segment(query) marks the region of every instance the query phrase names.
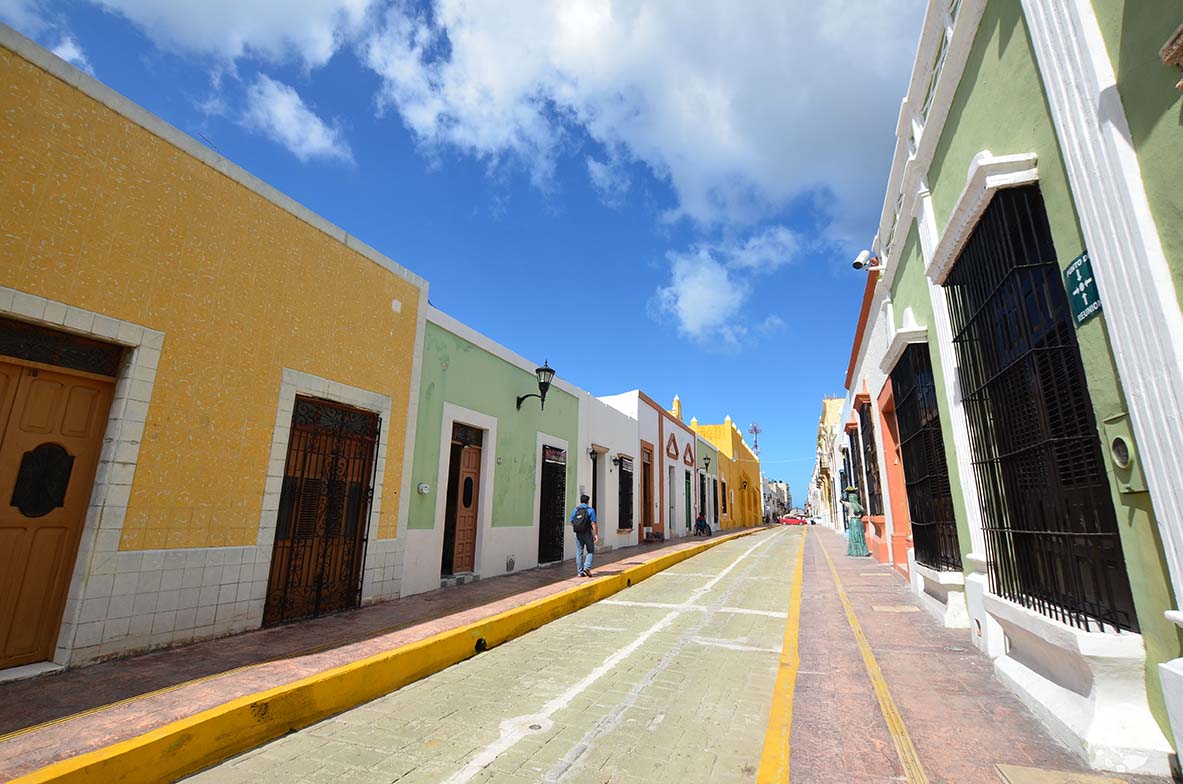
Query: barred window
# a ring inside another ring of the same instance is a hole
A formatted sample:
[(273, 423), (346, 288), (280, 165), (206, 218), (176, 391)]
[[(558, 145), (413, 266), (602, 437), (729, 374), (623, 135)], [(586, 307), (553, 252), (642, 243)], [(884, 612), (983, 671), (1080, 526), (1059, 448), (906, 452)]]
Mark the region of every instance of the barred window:
[(618, 529), (633, 529), (633, 462), (632, 458), (621, 455), (619, 459), (618, 514)]
[(916, 343), (907, 348), (890, 374), (916, 562), (937, 570), (960, 571), (962, 566), (940, 418), (938, 410), (929, 349), (926, 343)]
[(975, 476), (981, 502), (992, 592), (1057, 620), (1084, 629), (1138, 629), (1094, 414), (1069, 306), (1039, 186), (1023, 186), (997, 192), (961, 252), (945, 284), (959, 366), (959, 377), (970, 433)]
[(868, 401), (862, 405), (859, 410), (860, 426), (866, 471), (866, 483), (867, 515), (883, 516), (883, 508), (879, 466), (875, 449), (875, 443), (874, 412), (871, 405)]

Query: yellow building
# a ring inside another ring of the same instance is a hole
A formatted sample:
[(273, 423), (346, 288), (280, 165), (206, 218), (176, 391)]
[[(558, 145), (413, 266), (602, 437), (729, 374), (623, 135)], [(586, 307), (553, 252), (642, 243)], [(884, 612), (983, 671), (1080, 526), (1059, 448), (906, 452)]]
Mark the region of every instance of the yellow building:
[(0, 509), (0, 536), (7, 543), (3, 593), (35, 599), (0, 605), (0, 667), (65, 665), (257, 627), (398, 595), (399, 527), (409, 480), (404, 460), (426, 299), (427, 283), (88, 76), (0, 24), (0, 150), (5, 150), (0, 222), (0, 429), (0, 488), (17, 488), (24, 505)]
[(833, 457), (834, 440), (840, 429), (841, 410), (844, 404), (844, 399), (835, 397), (822, 399), (822, 412), (819, 418), (817, 434), (817, 469), (818, 495), (822, 502), (820, 508), (812, 510), (813, 514), (822, 517), (826, 524), (833, 526), (833, 514), (836, 502)]
[(696, 419), (691, 419), (691, 426), (699, 435), (718, 449), (719, 457), (718, 475), (720, 483), (719, 506), (720, 528), (731, 529), (761, 525), (763, 512), (760, 485), (760, 466), (759, 459), (745, 442), (742, 434), (728, 415), (722, 424), (712, 425), (700, 425)]

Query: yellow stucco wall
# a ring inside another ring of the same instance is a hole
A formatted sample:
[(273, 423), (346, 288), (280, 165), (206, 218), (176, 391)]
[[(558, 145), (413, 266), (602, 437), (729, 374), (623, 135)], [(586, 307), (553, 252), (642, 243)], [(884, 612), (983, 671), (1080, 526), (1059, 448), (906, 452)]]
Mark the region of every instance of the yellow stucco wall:
[(163, 331), (165, 338), (120, 546), (127, 550), (255, 544), (283, 367), (291, 368), (392, 397), (379, 536), (395, 536), (420, 288), (5, 48), (0, 48), (0, 284)]
[[(693, 420), (691, 424), (695, 431), (719, 450), (718, 473), (721, 485), (725, 481), (728, 495), (727, 511), (720, 514), (720, 527), (726, 529), (738, 528), (757, 525), (761, 522), (760, 481), (759, 460), (745, 443), (742, 436), (729, 418), (722, 424), (699, 424)], [(747, 490), (743, 488), (744, 480), (748, 482)]]

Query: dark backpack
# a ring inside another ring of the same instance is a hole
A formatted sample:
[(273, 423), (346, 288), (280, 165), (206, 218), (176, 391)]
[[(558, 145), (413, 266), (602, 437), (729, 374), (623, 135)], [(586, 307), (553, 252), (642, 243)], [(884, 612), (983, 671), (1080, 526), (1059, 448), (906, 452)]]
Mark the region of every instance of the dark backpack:
[(588, 506), (581, 505), (576, 510), (572, 522), (573, 529), (576, 534), (582, 534), (590, 530), (591, 520)]

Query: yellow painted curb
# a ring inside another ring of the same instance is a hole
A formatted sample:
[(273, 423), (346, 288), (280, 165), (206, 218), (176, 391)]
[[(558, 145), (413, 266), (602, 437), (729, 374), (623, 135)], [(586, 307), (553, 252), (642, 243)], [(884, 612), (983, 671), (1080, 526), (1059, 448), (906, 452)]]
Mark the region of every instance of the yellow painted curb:
[(803, 585), (803, 565), (808, 526), (806, 526), (800, 540), (790, 595), (789, 608), (778, 669), (757, 779), (757, 784), (777, 784), (790, 781), (790, 743), (796, 675), (799, 668), (799, 642)]
[(234, 700), (119, 743), (49, 765), (13, 780), (13, 784), (57, 782), (64, 784), (101, 784), (173, 781), (276, 738), (376, 698), (510, 640), (610, 596), (665, 569), (719, 545), (767, 529), (757, 528), (706, 541), (523, 605), (470, 624), (271, 689)]

